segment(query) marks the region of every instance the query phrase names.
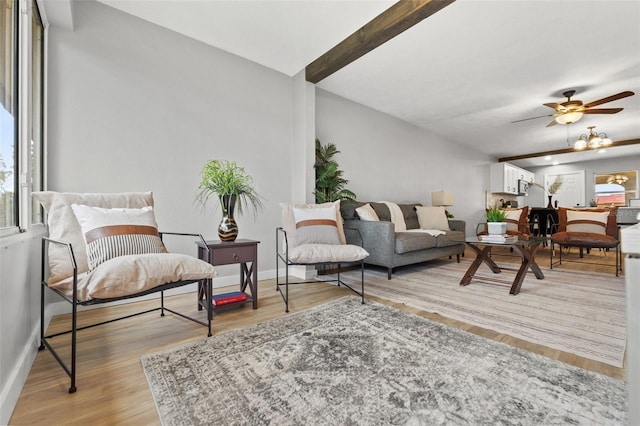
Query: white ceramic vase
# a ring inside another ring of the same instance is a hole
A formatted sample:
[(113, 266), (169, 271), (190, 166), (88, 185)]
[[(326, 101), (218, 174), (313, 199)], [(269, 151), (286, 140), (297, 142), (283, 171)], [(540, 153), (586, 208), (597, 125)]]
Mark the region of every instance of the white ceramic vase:
[(506, 230), (507, 224), (506, 222), (489, 222), (487, 223), (488, 233), (490, 235), (502, 235), (506, 234)]

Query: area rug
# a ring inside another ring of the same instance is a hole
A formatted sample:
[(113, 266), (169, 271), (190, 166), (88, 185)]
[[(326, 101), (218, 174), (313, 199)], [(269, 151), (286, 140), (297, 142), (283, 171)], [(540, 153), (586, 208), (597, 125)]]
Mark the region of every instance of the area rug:
[[(509, 290), (516, 271), (505, 271), (496, 275), (483, 263), (469, 285), (460, 287), (459, 283), (472, 260), (464, 257), (460, 263), (450, 260), (440, 260), (397, 269), (389, 281), (385, 269), (368, 268), (365, 272), (365, 290), (367, 294), (379, 297), (501, 333), (618, 367), (623, 365), (626, 340), (626, 308), (624, 278), (602, 274), (541, 267), (546, 278), (538, 281), (532, 273), (528, 273), (518, 295), (510, 295)], [(359, 282), (359, 271), (345, 274), (347, 282)]]
[(268, 425), (472, 424), (477, 425), (513, 424), (530, 425), (555, 424), (626, 424), (626, 386), (623, 381), (568, 365), (371, 301), (363, 305), (357, 297), (346, 297), (330, 303), (246, 328), (222, 333), (205, 340), (163, 352), (145, 356), (141, 360), (163, 425)]

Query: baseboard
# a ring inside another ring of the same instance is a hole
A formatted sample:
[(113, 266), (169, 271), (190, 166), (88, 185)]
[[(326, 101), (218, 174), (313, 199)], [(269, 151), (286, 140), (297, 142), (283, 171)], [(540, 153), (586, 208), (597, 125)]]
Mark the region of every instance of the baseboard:
[(0, 425), (4, 425), (8, 424), (26, 380), (37, 355), (39, 342), (40, 323), (38, 322), (33, 330), (16, 363), (16, 367), (12, 369), (11, 373), (4, 387), (0, 393)]

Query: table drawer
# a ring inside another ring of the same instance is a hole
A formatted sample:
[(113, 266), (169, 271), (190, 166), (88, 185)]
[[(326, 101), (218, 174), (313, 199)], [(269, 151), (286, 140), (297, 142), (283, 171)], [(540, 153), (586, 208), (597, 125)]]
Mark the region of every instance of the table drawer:
[(212, 256), (213, 258), (211, 264), (215, 266), (218, 265), (233, 264), (243, 262), (253, 262), (255, 259), (255, 247), (248, 246), (246, 247), (217, 248), (213, 251)]

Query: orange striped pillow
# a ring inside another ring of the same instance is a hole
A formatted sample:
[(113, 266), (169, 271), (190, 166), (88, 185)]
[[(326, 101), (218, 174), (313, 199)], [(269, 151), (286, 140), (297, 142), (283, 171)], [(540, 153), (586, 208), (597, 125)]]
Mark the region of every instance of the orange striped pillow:
[(152, 206), (143, 207), (139, 209), (123, 208), (103, 208), (77, 204), (72, 204), (71, 207), (81, 228), (86, 245), (88, 265), (91, 271), (103, 262), (119, 256), (153, 253), (165, 253), (166, 250), (159, 236)]
[(296, 228), (296, 237), (297, 245), (308, 244), (328, 244), (337, 245), (341, 244), (338, 233), (335, 207), (319, 208), (313, 208), (307, 209), (294, 207), (293, 211)]

